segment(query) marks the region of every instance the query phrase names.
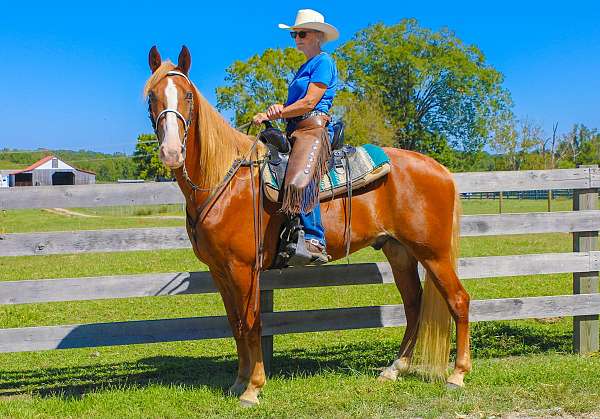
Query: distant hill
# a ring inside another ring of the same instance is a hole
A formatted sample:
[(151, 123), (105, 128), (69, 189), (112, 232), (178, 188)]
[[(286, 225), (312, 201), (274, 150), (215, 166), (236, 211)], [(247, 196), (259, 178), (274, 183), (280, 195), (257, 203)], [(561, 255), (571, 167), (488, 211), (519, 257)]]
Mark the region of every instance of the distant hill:
[(15, 169), (19, 169), (24, 166), (17, 163), (11, 161), (5, 160), (0, 160), (0, 170)]
[(48, 155), (54, 155), (69, 164), (78, 168), (95, 172), (97, 182), (113, 182), (119, 179), (134, 178), (136, 166), (131, 157), (122, 153), (109, 154), (86, 150), (73, 151), (69, 150), (18, 150), (17, 149), (0, 149), (0, 169), (18, 169), (26, 167)]

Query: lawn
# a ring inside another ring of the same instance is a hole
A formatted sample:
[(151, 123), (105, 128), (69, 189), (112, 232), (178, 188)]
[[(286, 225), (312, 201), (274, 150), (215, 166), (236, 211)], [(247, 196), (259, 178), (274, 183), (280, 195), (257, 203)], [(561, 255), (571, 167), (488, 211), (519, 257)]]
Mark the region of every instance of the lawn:
[[(516, 413), (543, 416), (567, 414), (600, 415), (600, 354), (582, 357), (571, 354), (571, 318), (480, 323), (472, 325), (473, 372), (467, 377), (465, 389), (453, 392), (411, 376), (395, 383), (379, 384), (375, 379), (378, 369), (392, 360), (404, 328), (374, 329), (275, 336), (273, 371), (258, 408), (249, 411), (240, 409), (236, 400), (224, 392), (234, 379), (236, 352), (231, 339), (107, 347), (0, 355), (0, 415), (10, 417), (123, 417), (254, 416), (265, 417), (412, 417), (502, 415)], [(5, 306), (0, 307), (0, 323), (2, 328), (224, 314), (220, 298), (213, 294)], [(181, 271), (205, 269), (187, 249), (165, 251), (0, 258), (0, 281), (12, 280)], [(119, 215), (117, 210), (96, 212), (97, 218), (64, 217), (32, 210), (8, 211), (0, 216), (2, 230), (13, 232), (182, 225), (184, 221)], [(289, 310), (401, 303), (400, 296), (393, 285), (357, 286), (275, 291), (275, 310)], [(567, 294), (572, 292), (571, 275), (553, 275), (487, 279), (463, 281), (474, 299)], [(525, 253), (567, 252), (571, 250), (570, 234), (554, 234), (467, 238), (462, 240), (462, 256), (503, 255)], [(504, 212), (546, 211), (546, 201), (503, 201)], [(474, 200), (464, 201), (465, 214), (497, 212), (498, 201)], [(368, 248), (352, 256), (352, 263), (384, 260), (382, 253)], [(553, 210), (570, 210), (570, 200), (553, 201)], [(177, 208), (170, 208), (161, 214), (177, 214)]]

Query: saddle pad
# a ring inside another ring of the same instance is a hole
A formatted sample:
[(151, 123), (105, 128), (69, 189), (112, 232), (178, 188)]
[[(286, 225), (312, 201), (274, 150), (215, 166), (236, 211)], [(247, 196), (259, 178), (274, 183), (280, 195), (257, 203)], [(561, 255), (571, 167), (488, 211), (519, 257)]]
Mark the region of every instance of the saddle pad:
[[(389, 158), (381, 147), (370, 144), (356, 147), (355, 152), (349, 157), (350, 169), (353, 190), (357, 190), (386, 175), (390, 170)], [(319, 198), (322, 200), (348, 192), (346, 185), (347, 180), (346, 165), (345, 158), (342, 158), (341, 164), (335, 165), (330, 163), (328, 173), (324, 175), (320, 183), (320, 191)], [(279, 184), (276, 176), (268, 164), (263, 173), (264, 187), (267, 198), (274, 202), (281, 202), (280, 190), (282, 185)]]

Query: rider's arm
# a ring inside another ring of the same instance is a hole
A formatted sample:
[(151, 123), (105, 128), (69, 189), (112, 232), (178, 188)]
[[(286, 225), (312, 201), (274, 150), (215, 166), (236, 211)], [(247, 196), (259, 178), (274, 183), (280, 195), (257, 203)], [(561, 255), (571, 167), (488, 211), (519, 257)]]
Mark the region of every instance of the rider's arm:
[(325, 93), (327, 89), (327, 85), (323, 83), (310, 82), (309, 84), (307, 92), (305, 96), (297, 101), (287, 106), (282, 109), (280, 118), (290, 118), (302, 115), (313, 110)]

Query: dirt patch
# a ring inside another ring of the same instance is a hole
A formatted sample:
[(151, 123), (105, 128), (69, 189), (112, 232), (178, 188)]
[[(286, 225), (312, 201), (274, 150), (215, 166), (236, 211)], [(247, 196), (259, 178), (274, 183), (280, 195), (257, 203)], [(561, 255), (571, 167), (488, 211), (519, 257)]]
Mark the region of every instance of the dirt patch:
[[(103, 216), (82, 213), (63, 208), (53, 208), (49, 209), (43, 209), (43, 211), (53, 214), (71, 217), (96, 218), (99, 218)], [(119, 218), (150, 219), (185, 219), (185, 216), (174, 216), (165, 215), (163, 216), (129, 216), (119, 217)]]
[(50, 209), (44, 209), (44, 211), (54, 214), (59, 215), (70, 216), (74, 216), (88, 218), (97, 218), (100, 216), (94, 215), (86, 214), (62, 208), (52, 208)]

